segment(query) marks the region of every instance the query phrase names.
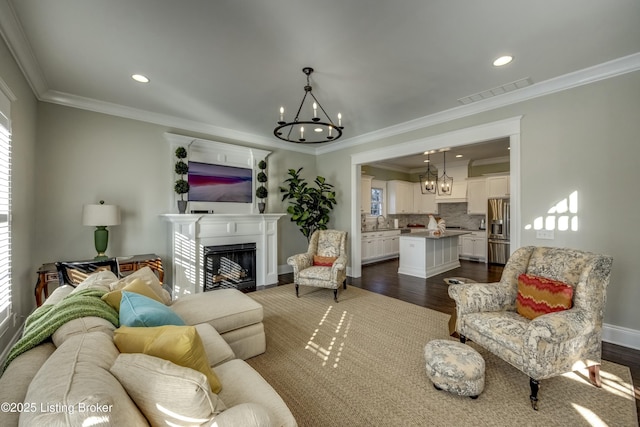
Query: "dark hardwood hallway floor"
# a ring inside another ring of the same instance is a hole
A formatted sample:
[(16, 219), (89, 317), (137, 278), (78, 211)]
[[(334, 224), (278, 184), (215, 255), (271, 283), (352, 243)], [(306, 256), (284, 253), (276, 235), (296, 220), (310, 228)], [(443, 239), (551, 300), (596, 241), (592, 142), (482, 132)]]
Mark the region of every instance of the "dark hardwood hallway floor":
[[(361, 278), (347, 278), (347, 285), (354, 286), (441, 312), (451, 314), (455, 308), (455, 303), (448, 295), (448, 286), (442, 279), (449, 277), (464, 277), (480, 282), (487, 283), (499, 281), (502, 273), (501, 266), (461, 260), (461, 267), (428, 279), (424, 279), (398, 274), (398, 259), (363, 266)], [(633, 379), (638, 417), (640, 422), (640, 350), (635, 350), (609, 343), (603, 342), (602, 355), (603, 359), (630, 367)], [(293, 283), (293, 273), (279, 275), (279, 285)]]

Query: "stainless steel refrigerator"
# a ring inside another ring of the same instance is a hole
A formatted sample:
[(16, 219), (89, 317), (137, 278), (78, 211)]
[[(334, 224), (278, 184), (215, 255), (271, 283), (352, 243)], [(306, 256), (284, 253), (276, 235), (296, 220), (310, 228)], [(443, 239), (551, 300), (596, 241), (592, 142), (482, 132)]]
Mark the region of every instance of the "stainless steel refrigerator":
[(488, 200), (487, 220), (488, 226), (488, 262), (496, 264), (506, 264), (510, 254), (510, 198), (492, 198)]

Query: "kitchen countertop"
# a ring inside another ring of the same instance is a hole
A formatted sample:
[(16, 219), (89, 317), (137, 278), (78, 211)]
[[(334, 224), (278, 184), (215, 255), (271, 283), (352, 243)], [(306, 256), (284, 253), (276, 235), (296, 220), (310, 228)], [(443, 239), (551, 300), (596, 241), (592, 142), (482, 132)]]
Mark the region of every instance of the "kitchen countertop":
[(459, 235), (471, 234), (471, 231), (457, 230), (445, 230), (444, 234), (438, 235), (433, 235), (428, 231), (420, 232), (416, 232), (408, 234), (402, 234), (401, 237), (404, 238), (417, 238), (436, 239), (440, 239), (461, 236)]
[(372, 233), (386, 231), (393, 231), (398, 230), (396, 231), (401, 231), (401, 229), (399, 228), (378, 228), (380, 229), (368, 230), (361, 230), (361, 233)]

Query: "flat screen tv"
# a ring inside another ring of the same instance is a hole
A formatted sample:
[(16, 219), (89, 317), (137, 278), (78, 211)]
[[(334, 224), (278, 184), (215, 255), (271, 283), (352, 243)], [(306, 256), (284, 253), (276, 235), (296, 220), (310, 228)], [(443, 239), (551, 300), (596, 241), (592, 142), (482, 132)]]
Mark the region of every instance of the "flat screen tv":
[(188, 182), (189, 184), (188, 201), (215, 202), (225, 202), (252, 203), (252, 181), (253, 173), (252, 169), (243, 168), (212, 164), (188, 161)]

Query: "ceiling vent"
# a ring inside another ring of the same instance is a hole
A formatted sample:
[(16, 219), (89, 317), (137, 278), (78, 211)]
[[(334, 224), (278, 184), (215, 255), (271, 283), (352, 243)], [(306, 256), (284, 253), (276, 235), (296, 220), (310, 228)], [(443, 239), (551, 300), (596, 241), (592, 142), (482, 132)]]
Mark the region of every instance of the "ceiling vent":
[(519, 89), (532, 85), (533, 83), (530, 77), (528, 77), (490, 89), (458, 99), (458, 102), (465, 105), (482, 100), (496, 96)]

